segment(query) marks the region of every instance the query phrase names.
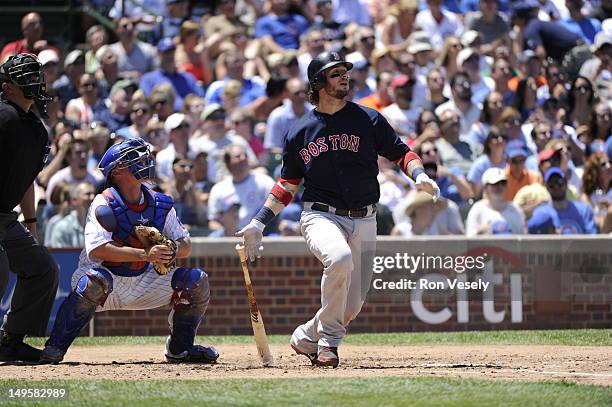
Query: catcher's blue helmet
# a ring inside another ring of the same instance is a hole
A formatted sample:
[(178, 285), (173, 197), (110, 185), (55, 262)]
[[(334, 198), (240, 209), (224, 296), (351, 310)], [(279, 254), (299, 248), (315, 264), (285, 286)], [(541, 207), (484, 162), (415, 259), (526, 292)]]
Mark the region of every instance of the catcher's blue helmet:
[(116, 168), (126, 168), (133, 174), (136, 179), (153, 178), (155, 165), (154, 160), (149, 147), (142, 138), (133, 138), (111, 146), (104, 154), (98, 166), (105, 177), (107, 183), (109, 183), (112, 170)]

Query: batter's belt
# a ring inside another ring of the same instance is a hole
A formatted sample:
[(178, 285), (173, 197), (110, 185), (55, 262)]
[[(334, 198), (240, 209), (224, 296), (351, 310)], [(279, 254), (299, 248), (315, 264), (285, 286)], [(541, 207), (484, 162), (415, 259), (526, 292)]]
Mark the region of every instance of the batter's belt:
[(304, 206), (306, 209), (310, 209), (323, 212), (326, 212), (340, 216), (344, 216), (352, 218), (361, 218), (369, 216), (376, 213), (377, 208), (375, 204), (369, 205), (365, 207), (358, 209), (339, 209), (326, 204), (321, 203), (317, 202), (305, 202)]

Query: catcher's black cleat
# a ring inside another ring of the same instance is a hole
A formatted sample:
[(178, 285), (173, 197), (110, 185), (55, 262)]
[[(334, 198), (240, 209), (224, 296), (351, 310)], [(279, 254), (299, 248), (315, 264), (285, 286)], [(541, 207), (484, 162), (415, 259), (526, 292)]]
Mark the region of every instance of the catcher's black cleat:
[(171, 353), (169, 348), (170, 336), (166, 342), (165, 355), (166, 361), (173, 363), (191, 363), (214, 364), (219, 357), (218, 351), (213, 347), (208, 347), (200, 345), (195, 345), (191, 348), (178, 354)]
[(43, 350), (40, 356), (39, 364), (57, 364), (61, 362), (64, 358), (65, 352), (58, 348), (53, 346), (47, 345)]
[(23, 342), (18, 343), (13, 345), (0, 345), (0, 362), (8, 362), (17, 361), (34, 363), (38, 362), (41, 354), (41, 350), (33, 347)]
[(0, 362), (19, 362), (38, 363), (41, 354), (41, 350), (35, 348), (23, 342), (24, 335), (17, 335), (8, 333), (4, 331), (0, 331)]

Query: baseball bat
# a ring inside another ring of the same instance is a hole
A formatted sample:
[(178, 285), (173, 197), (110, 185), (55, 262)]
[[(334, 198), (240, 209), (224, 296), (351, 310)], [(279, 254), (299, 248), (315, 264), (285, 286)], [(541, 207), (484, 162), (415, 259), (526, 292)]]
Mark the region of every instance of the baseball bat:
[(235, 248), (239, 255), (244, 277), (250, 311), (251, 322), (257, 349), (259, 354), (262, 359), (264, 367), (271, 366), (273, 362), (273, 358), (270, 350), (263, 320), (257, 305), (247, 264), (247, 260), (244, 245), (237, 244)]

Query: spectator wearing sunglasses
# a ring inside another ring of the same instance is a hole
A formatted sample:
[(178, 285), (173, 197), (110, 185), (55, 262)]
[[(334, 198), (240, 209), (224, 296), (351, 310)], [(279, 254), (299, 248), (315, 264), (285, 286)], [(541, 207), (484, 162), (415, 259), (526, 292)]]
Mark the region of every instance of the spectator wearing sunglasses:
[(236, 144), (241, 146), (245, 149), (248, 160), (249, 167), (255, 167), (258, 163), (256, 156), (246, 140), (242, 137), (227, 131), (226, 124), (227, 116), (226, 111), (221, 105), (215, 104), (209, 104), (204, 109), (201, 116), (203, 123), (202, 129), (204, 134), (190, 141), (191, 147), (196, 151), (203, 151), (207, 153), (208, 157), (208, 177), (212, 182), (217, 182), (227, 175), (227, 170), (223, 164), (224, 151), (225, 147), (231, 144)]
[(468, 236), (496, 234), (525, 234), (525, 218), (521, 209), (513, 203), (505, 200), (505, 196), (507, 188), (507, 178), (503, 169), (497, 168), (490, 168), (483, 174), (481, 182), (483, 186), (483, 199), (475, 203), (471, 208), (467, 216), (466, 223), (466, 232)]
[(66, 107), (65, 118), (74, 122), (80, 127), (84, 129), (88, 128), (96, 119), (102, 119), (104, 115), (108, 114), (108, 110), (103, 100), (98, 97), (98, 82), (94, 75), (85, 73), (79, 78), (78, 89), (79, 97), (69, 101)]
[(41, 50), (41, 45), (46, 45), (46, 41), (43, 38), (43, 24), (41, 16), (37, 13), (33, 12), (23, 16), (21, 22), (21, 30), (24, 38), (6, 44), (2, 49), (0, 56), (0, 61), (4, 62), (10, 55), (15, 55), (21, 53), (26, 53), (35, 54)]
[(436, 147), (432, 141), (426, 141), (415, 148), (415, 152), (421, 157), (424, 169), (428, 176), (436, 182), (440, 189), (440, 196), (453, 201), (459, 205), (465, 204), (473, 195), (472, 188), (461, 171), (456, 168), (445, 166), (439, 155)]
[(322, 30), (311, 27), (301, 38), (304, 50), (304, 52), (300, 53), (297, 58), (299, 66), (301, 78), (305, 81), (308, 81), (307, 68), (314, 57), (325, 51), (326, 39)]
[(49, 240), (44, 242), (48, 247), (59, 248), (71, 248), (84, 246), (84, 233), (87, 214), (89, 208), (95, 196), (95, 191), (93, 186), (88, 183), (81, 183), (74, 186), (70, 189), (70, 212), (55, 223), (49, 236)]
[(129, 118), (131, 122), (131, 125), (121, 128), (116, 131), (116, 134), (126, 139), (137, 137), (143, 137), (146, 132), (147, 123), (151, 116), (151, 109), (146, 101), (140, 100), (133, 100), (129, 109)]
[(536, 183), (541, 182), (542, 180), (539, 174), (528, 169), (525, 164), (529, 155), (527, 148), (523, 144), (507, 149), (507, 164), (505, 170), (508, 183), (505, 196), (504, 196), (507, 201), (512, 201), (516, 194), (522, 187)]
[(174, 110), (179, 112), (182, 108), (184, 99), (187, 95), (192, 94), (199, 96), (204, 96), (204, 92), (197, 82), (195, 78), (191, 73), (178, 71), (175, 56), (176, 45), (172, 39), (168, 38), (163, 38), (157, 45), (158, 54), (160, 62), (159, 69), (149, 72), (143, 75), (140, 81), (140, 87), (146, 96), (151, 95), (153, 89), (160, 84), (167, 83), (171, 85), (176, 95), (174, 103)]
[(612, 167), (609, 156), (605, 152), (599, 151), (592, 155), (585, 163), (583, 177), (583, 189), (582, 200), (589, 205), (593, 210), (596, 224), (597, 224), (601, 233), (608, 233), (612, 232)]
[(479, 156), (472, 164), (467, 174), (466, 178), (470, 183), (473, 192), (475, 196), (480, 196), (482, 188), (481, 181), (484, 173), (491, 168), (495, 168), (504, 169), (506, 165), (505, 152), (507, 144), (507, 136), (500, 127), (493, 126), (484, 142), (484, 155)]
[(277, 148), (282, 149), (284, 136), (296, 121), (297, 121), (313, 107), (306, 101), (306, 85), (300, 78), (290, 78), (286, 84), (286, 98), (281, 106), (272, 111), (267, 121), (266, 132), (264, 140), (264, 148), (271, 149)]
[(79, 97), (79, 82), (81, 77), (85, 72), (85, 60), (83, 52), (79, 50), (74, 50), (66, 55), (63, 66), (64, 68), (64, 74), (52, 84), (52, 88), (56, 90), (59, 96), (62, 105), (62, 109), (65, 109), (69, 101)]
[(346, 25), (335, 20), (333, 14), (333, 7), (332, 0), (316, 0), (316, 14), (314, 23), (311, 27), (321, 30), (324, 34), (327, 41), (343, 41), (346, 37), (344, 30)]
[(156, 156), (156, 168), (158, 177), (163, 180), (172, 180), (174, 175), (173, 170), (173, 165), (176, 158), (182, 158), (186, 159), (190, 156), (191, 150), (189, 145), (190, 129), (190, 125), (185, 115), (181, 113), (174, 113), (167, 118), (164, 124), (164, 128), (170, 138), (170, 142), (167, 147), (159, 152)]
[(566, 176), (564, 171), (558, 167), (551, 167), (546, 172), (544, 176), (545, 185), (552, 199), (551, 202), (542, 204), (535, 209), (531, 218), (528, 224), (529, 234), (549, 234), (553, 233), (564, 234), (596, 234), (598, 231), (594, 218), (592, 209), (586, 203), (579, 201), (571, 201), (567, 199), (566, 194), (568, 184)]
[(140, 78), (144, 73), (152, 71), (155, 67), (156, 63), (156, 54), (155, 49), (152, 45), (138, 40), (135, 26), (129, 17), (120, 17), (115, 24), (115, 31), (119, 41), (110, 45), (110, 48), (117, 57), (117, 63), (119, 72), (123, 77)]
[(122, 86), (121, 80), (112, 89), (109, 97), (110, 101), (110, 108), (102, 111), (96, 116), (97, 120), (104, 122), (111, 132), (116, 132), (119, 128), (123, 128), (130, 125), (130, 104), (131, 92), (127, 88)]
[(370, 27), (358, 27), (355, 32), (353, 37), (354, 41), (353, 45), (355, 50), (354, 52), (347, 55), (346, 57), (347, 61), (360, 56), (371, 62), (373, 52), (375, 48), (375, 35), (374, 30)]

